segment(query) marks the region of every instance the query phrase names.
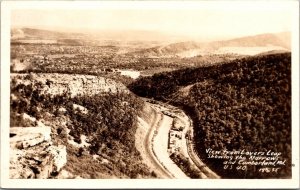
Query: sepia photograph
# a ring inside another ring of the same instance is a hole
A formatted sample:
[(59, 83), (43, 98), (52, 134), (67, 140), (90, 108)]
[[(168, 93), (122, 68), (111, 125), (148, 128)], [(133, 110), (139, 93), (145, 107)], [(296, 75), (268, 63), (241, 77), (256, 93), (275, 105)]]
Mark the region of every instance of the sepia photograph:
[(1, 187), (54, 188), (102, 188), (106, 187), (139, 188), (199, 188), (252, 187), (299, 188), (299, 1), (282, 1), (86, 1), (1, 1)]

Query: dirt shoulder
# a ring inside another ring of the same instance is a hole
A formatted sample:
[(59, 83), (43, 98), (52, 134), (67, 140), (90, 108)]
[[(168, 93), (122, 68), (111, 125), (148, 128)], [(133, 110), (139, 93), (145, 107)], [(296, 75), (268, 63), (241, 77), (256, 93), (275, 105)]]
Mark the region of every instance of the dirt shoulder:
[(149, 103), (145, 103), (144, 113), (143, 113), (141, 117), (138, 118), (138, 127), (135, 136), (135, 144), (137, 149), (141, 154), (144, 163), (156, 174), (158, 178), (173, 178), (173, 177), (160, 163), (157, 159), (153, 152), (152, 140), (153, 138), (154, 132), (156, 125), (160, 122), (161, 118), (161, 115), (156, 112), (150, 105)]

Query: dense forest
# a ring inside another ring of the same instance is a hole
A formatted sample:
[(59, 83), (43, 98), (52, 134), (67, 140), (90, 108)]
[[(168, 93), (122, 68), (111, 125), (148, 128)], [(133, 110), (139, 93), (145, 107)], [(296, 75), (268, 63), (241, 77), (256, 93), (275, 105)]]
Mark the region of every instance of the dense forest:
[[(129, 88), (138, 95), (168, 102), (185, 110), (188, 115), (193, 119), (196, 150), (204, 162), (215, 171), (224, 178), (287, 178), (291, 177), (291, 53), (285, 53), (283, 54), (265, 55), (234, 60), (228, 63), (196, 68), (191, 68), (157, 74), (151, 77), (144, 77), (129, 85)], [(286, 159), (285, 165), (276, 173), (265, 173), (259, 172), (259, 166), (248, 166), (247, 170), (227, 170), (223, 169), (223, 159), (209, 159), (205, 151), (207, 147), (216, 150), (225, 150), (266, 151), (282, 152), (281, 159)], [(188, 91), (188, 95), (184, 96), (179, 91), (186, 88)]]
[[(149, 178), (156, 177), (156, 173), (149, 171), (148, 167), (142, 163), (140, 154), (135, 147), (135, 141), (134, 136), (136, 129), (136, 118), (144, 103), (133, 94), (124, 92), (112, 93), (104, 93), (91, 96), (83, 96), (71, 97), (68, 92), (62, 95), (50, 96), (52, 95), (40, 93), (39, 83), (21, 84), (17, 84), (12, 78), (11, 85), (11, 91), (12, 95), (10, 105), (11, 109), (10, 119), (11, 123), (10, 126), (19, 126), (26, 127), (31, 125), (20, 116), (25, 113), (48, 125), (52, 125), (52, 134), (57, 144), (63, 144), (67, 146), (67, 164), (64, 168), (75, 175), (79, 175), (84, 178), (103, 178), (103, 176), (125, 178)], [(86, 142), (91, 145), (87, 147), (77, 147), (67, 142), (71, 135), (74, 141), (80, 144), (82, 134), (87, 137)], [(88, 111), (83, 111), (79, 109), (74, 109), (74, 105), (82, 105)], [(101, 158), (106, 161), (100, 162), (93, 159), (93, 154)], [(65, 127), (62, 123), (66, 123)]]

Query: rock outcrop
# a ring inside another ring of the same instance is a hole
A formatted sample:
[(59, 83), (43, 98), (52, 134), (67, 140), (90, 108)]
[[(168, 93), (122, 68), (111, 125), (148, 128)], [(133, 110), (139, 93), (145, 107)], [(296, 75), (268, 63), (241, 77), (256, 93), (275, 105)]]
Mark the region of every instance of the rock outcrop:
[(10, 130), (10, 178), (20, 179), (29, 178), (38, 178), (43, 179), (50, 178), (58, 174), (67, 161), (67, 156), (66, 147), (62, 145), (54, 146), (51, 141), (51, 127), (11, 127)]
[(12, 148), (25, 149), (39, 144), (45, 141), (50, 141), (51, 139), (50, 135), (51, 133), (51, 128), (49, 127), (11, 127), (10, 130), (10, 147)]
[(73, 109), (76, 113), (78, 111), (84, 114), (87, 114), (88, 113), (88, 109), (82, 106), (77, 104), (73, 104)]
[[(84, 98), (89, 98), (95, 95), (102, 94), (104, 98), (108, 95), (119, 92), (129, 94), (129, 90), (122, 84), (102, 77), (87, 75), (44, 73), (33, 73), (19, 74), (13, 73), (10, 75), (11, 83), (11, 107), (13, 112), (11, 112), (10, 135), (10, 167), (9, 172), (10, 178), (18, 179), (37, 178), (43, 179), (50, 178), (76, 178), (80, 177), (89, 178), (89, 176), (99, 176), (102, 171), (94, 173), (88, 169), (91, 158), (88, 146), (92, 145), (88, 135), (79, 134), (74, 138), (77, 129), (72, 117), (78, 116), (78, 118), (87, 116), (92, 110), (82, 102), (73, 100), (72, 97), (81, 96)], [(120, 101), (118, 106), (126, 111), (129, 102), (125, 101)], [(98, 159), (94, 167), (105, 171), (102, 166), (98, 167)], [(67, 155), (66, 146), (68, 149), (68, 158), (69, 162), (67, 165)], [(104, 161), (99, 164), (112, 165)], [(88, 163), (80, 163), (87, 158)], [(76, 161), (78, 157), (80, 162)], [(86, 171), (82, 171), (84, 167)], [(107, 168), (113, 170), (115, 168)], [(55, 98), (56, 94), (59, 97)]]
[(80, 95), (86, 95), (91, 96), (99, 93), (108, 92), (115, 93), (119, 91), (125, 92), (129, 92), (127, 88), (122, 84), (115, 81), (107, 78), (90, 75), (65, 74), (55, 74), (57, 73), (41, 74), (32, 73), (30, 74), (11, 74), (11, 80), (13, 80), (18, 84), (30, 85), (31, 84), (39, 84), (39, 89), (41, 94), (46, 94), (57, 95), (61, 94), (68, 93), (73, 97)]

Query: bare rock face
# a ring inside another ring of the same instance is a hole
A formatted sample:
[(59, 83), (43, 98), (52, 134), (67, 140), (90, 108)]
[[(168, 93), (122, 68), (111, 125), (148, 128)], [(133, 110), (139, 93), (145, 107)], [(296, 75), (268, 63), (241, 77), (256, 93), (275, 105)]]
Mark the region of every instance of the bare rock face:
[(54, 175), (58, 174), (67, 161), (67, 156), (66, 147), (61, 145), (57, 146), (53, 146), (51, 140), (51, 127), (41, 126), (43, 127), (14, 127), (10, 128), (10, 178), (38, 178), (42, 179), (49, 178)]
[(34, 73), (30, 74), (11, 74), (11, 80), (15, 80), (16, 84), (23, 84), (28, 85), (36, 83), (40, 85), (40, 93), (43, 94), (57, 95), (61, 95), (65, 93), (69, 93), (73, 97), (80, 95), (85, 95), (90, 96), (101, 93), (106, 92), (116, 93), (116, 92), (120, 91), (129, 93), (128, 89), (122, 84), (113, 80), (102, 77), (89, 75), (61, 74), (49, 73), (51, 74), (39, 74)]
[(75, 112), (78, 111), (84, 114), (87, 114), (88, 113), (88, 109), (82, 106), (77, 104), (73, 104), (73, 109)]
[(10, 137), (11, 135), (10, 142), (10, 147), (13, 148), (17, 148), (21, 149), (31, 147), (39, 144), (45, 141), (50, 141), (51, 139), (50, 135), (51, 133), (51, 128), (49, 127), (11, 127), (10, 130)]
[(54, 170), (56, 171), (60, 171), (62, 167), (66, 164), (67, 160), (66, 159), (67, 155), (66, 146), (60, 145), (56, 146), (49, 146), (47, 149), (48, 152), (52, 155), (53, 155), (54, 159), (53, 158), (54, 164), (53, 162)]

